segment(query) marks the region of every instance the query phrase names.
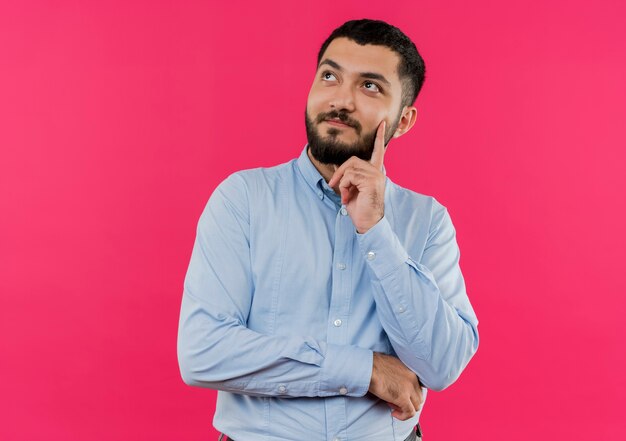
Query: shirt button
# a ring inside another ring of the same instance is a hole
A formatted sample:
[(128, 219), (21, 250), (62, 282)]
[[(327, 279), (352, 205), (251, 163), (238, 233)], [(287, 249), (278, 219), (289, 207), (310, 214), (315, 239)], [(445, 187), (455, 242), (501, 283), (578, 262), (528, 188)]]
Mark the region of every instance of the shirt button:
[(334, 437), (333, 440), (334, 441), (340, 441), (342, 440), (338, 437)]
[(397, 309), (399, 313), (401, 313), (405, 312), (405, 308), (403, 306), (399, 306)]
[(286, 386), (282, 385), (280, 385), (278, 389), (279, 393), (284, 394), (286, 391)]
[(375, 259), (376, 255), (375, 252), (371, 251), (370, 250), (367, 254), (367, 260), (371, 261)]
[(347, 211), (345, 207), (342, 207), (340, 211), (340, 212), (342, 216), (346, 216), (347, 215)]
[(340, 327), (342, 324), (342, 320), (340, 319), (335, 319), (333, 323), (335, 327)]
[(324, 193), (320, 192), (319, 191), (318, 196), (320, 199), (323, 199), (323, 194)]
[(343, 263), (339, 263), (338, 262), (337, 267), (340, 270), (344, 270), (346, 269), (346, 265)]
[(344, 386), (343, 386), (339, 389), (339, 393), (342, 395), (346, 395), (348, 392), (347, 388)]

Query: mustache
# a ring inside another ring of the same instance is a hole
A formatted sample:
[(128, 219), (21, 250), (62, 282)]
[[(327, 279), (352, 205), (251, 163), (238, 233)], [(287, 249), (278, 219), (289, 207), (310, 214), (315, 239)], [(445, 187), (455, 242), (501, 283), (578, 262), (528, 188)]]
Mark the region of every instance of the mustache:
[(362, 128), (359, 122), (351, 118), (348, 114), (344, 112), (334, 111), (324, 112), (317, 115), (316, 119), (316, 123), (320, 123), (328, 119), (339, 119), (343, 123), (352, 127), (360, 134)]

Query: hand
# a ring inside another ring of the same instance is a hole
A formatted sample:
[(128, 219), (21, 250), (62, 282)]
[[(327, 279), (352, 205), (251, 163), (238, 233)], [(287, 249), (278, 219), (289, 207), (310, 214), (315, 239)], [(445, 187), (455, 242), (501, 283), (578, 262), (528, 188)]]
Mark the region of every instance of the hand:
[(400, 420), (406, 420), (414, 416), (421, 407), (423, 400), (421, 385), (418, 378), (415, 373), (405, 366), (398, 358), (391, 356), (374, 352), (373, 368), (369, 391), (376, 396), (387, 402), (392, 409), (392, 416)]
[(342, 202), (345, 206), (357, 230), (361, 234), (366, 232), (383, 218), (384, 212), (385, 175), (382, 173), (382, 169), (385, 150), (384, 141), (384, 136), (386, 124), (383, 120), (378, 127), (372, 156), (369, 162), (353, 156), (336, 169), (328, 184), (332, 189), (338, 184)]

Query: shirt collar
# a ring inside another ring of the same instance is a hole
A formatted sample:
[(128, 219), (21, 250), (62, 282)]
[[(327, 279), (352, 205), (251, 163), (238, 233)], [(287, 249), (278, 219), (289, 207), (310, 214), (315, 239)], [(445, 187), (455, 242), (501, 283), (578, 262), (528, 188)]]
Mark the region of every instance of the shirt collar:
[(324, 181), (323, 177), (315, 167), (308, 156), (307, 152), (308, 150), (308, 145), (309, 144), (305, 145), (303, 150), (297, 161), (298, 168), (299, 168), (305, 180), (310, 187), (317, 193), (322, 189), (320, 181)]
[[(335, 202), (336, 204), (341, 205), (341, 198), (328, 185), (322, 176), (311, 161), (308, 155), (308, 144), (306, 144), (297, 161), (297, 164), (306, 182), (317, 195), (319, 197), (323, 199), (325, 195)], [(383, 164), (382, 172), (386, 175), (386, 171)]]
[(301, 172), (304, 179), (317, 196), (322, 200), (327, 198), (334, 203), (334, 205), (341, 206), (341, 201), (340, 196), (335, 193), (333, 189), (330, 188), (320, 173), (312, 163), (307, 153), (308, 151), (308, 143), (304, 148), (300, 156), (297, 161), (297, 165)]

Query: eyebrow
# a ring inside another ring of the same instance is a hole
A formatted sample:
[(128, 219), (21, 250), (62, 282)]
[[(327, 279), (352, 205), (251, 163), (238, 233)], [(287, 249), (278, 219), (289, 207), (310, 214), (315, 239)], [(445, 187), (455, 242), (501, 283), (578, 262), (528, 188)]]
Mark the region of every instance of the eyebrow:
[[(384, 83), (390, 87), (391, 83), (381, 74), (373, 72), (359, 72), (360, 77), (369, 79), (378, 80)], [(326, 58), (319, 64), (318, 68), (325, 64), (326, 64), (340, 71), (343, 71), (343, 68), (339, 64), (334, 61), (330, 59)]]

